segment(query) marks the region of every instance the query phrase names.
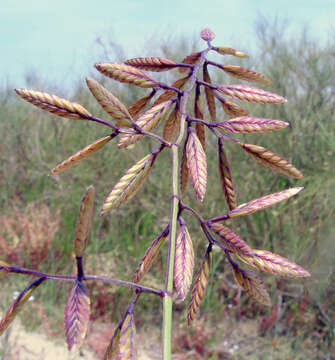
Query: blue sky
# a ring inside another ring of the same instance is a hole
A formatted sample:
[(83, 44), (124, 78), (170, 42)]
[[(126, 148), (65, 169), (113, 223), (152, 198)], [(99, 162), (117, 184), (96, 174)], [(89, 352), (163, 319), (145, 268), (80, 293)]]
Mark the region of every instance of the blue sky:
[(288, 19), (291, 34), (297, 33), (304, 26), (308, 26), (311, 34), (316, 38), (324, 41), (330, 33), (335, 17), (335, 0), (280, 0), (276, 2), (267, 0), (192, 0), (119, 0), (54, 0), (0, 0), (0, 85), (10, 84), (19, 87), (27, 86), (24, 74), (34, 73), (47, 83), (53, 81), (59, 86), (69, 87), (90, 73), (94, 62), (103, 60), (96, 44), (97, 37), (123, 45), (127, 55), (131, 57), (143, 55), (143, 49), (148, 42), (157, 39), (179, 38), (181, 36), (195, 38), (203, 27), (210, 27), (216, 34), (215, 44), (235, 47), (246, 51), (255, 44), (254, 24), (260, 14), (269, 19)]

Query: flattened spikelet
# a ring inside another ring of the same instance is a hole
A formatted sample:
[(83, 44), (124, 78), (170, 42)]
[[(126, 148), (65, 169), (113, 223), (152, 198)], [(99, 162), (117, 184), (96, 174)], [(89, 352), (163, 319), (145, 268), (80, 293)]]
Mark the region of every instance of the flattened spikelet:
[(93, 95), (97, 101), (107, 113), (117, 120), (116, 122), (116, 126), (121, 127), (131, 127), (133, 120), (126, 107), (122, 102), (109, 91), (96, 81), (90, 78), (86, 78), (86, 82), (88, 87)]
[(184, 144), (183, 149), (181, 161), (180, 170), (180, 184), (181, 192), (183, 195), (186, 190), (188, 182), (188, 177), (189, 179), (188, 173), (187, 160), (186, 153), (186, 149), (187, 139), (186, 139)]
[(249, 296), (260, 303), (264, 305), (270, 306), (271, 304), (270, 296), (269, 295), (262, 280), (254, 273), (245, 271), (241, 269), (237, 266), (233, 266), (233, 273), (235, 280), (240, 287), (247, 292)]
[[(204, 88), (206, 100), (208, 108), (211, 118), (212, 121), (216, 121), (216, 107), (214, 93), (212, 89), (206, 86)], [(204, 66), (203, 69), (203, 81), (207, 83), (211, 84), (211, 79), (208, 70), (206, 66)]]
[(239, 259), (249, 265), (257, 268), (262, 271), (277, 275), (289, 277), (309, 277), (310, 273), (298, 265), (285, 258), (271, 252), (263, 250), (259, 250), (253, 249), (250, 254), (244, 254), (240, 253), (236, 255)]
[(262, 133), (281, 129), (287, 127), (289, 124), (285, 122), (278, 120), (262, 118), (253, 117), (249, 116), (244, 116), (240, 117), (236, 117), (222, 122), (217, 126), (234, 133)]
[(0, 321), (0, 336), (2, 335), (15, 318), (17, 314), (21, 311), (24, 305), (28, 300), (32, 294), (35, 289), (46, 279), (44, 278), (39, 278), (32, 283), (23, 290), (13, 303), (12, 303), (3, 317)]
[(218, 151), (219, 169), (221, 180), (222, 187), (229, 209), (232, 210), (237, 207), (237, 201), (235, 192), (233, 182), (229, 165), (227, 156), (224, 150), (223, 144), (221, 138), (218, 141)]
[(220, 101), (223, 109), (226, 114), (233, 118), (237, 117), (246, 116), (248, 115), (248, 112), (236, 104), (227, 100), (222, 97), (216, 92), (214, 92), (215, 97)]
[(71, 119), (88, 119), (92, 116), (83, 106), (74, 102), (71, 102), (63, 98), (44, 92), (37, 91), (33, 90), (23, 89), (15, 89), (16, 93), (25, 100), (42, 109), (59, 116)]
[(178, 230), (176, 241), (175, 255), (174, 270), (174, 285), (180, 298), (184, 300), (188, 293), (190, 286), (192, 282), (194, 263), (194, 255), (193, 244), (190, 235), (186, 226), (182, 225)]
[[(169, 107), (172, 103), (171, 101), (167, 101), (154, 106), (149, 109), (136, 120), (136, 125), (140, 127), (141, 129), (146, 131), (150, 131), (156, 128)], [(118, 143), (118, 148), (124, 148), (139, 141), (144, 135), (137, 135), (126, 134), (121, 137)]]
[(194, 319), (199, 310), (202, 301), (205, 295), (206, 289), (208, 283), (211, 267), (211, 252), (207, 251), (204, 259), (198, 272), (192, 289), (191, 298), (188, 309), (187, 320), (189, 325)]
[(207, 178), (207, 168), (206, 155), (203, 149), (200, 141), (194, 131), (193, 129), (189, 134), (186, 146), (186, 150), (187, 166), (189, 175), (191, 182), (196, 194), (200, 201), (203, 201), (206, 192)]
[(93, 154), (99, 150), (104, 146), (112, 139), (114, 138), (114, 135), (108, 135), (104, 137), (97, 140), (91, 144), (82, 149), (59, 164), (53, 169), (51, 170), (50, 175), (52, 176), (60, 173), (64, 171), (70, 167), (80, 162)]
[[(204, 104), (201, 97), (200, 88), (197, 88), (194, 106), (194, 114), (196, 118), (204, 120)], [(206, 129), (205, 125), (200, 123), (196, 123), (195, 127), (196, 133), (201, 143), (204, 150), (205, 152), (206, 148)]]
[(261, 197), (244, 204), (240, 205), (228, 213), (226, 218), (232, 218), (243, 215), (247, 215), (266, 208), (291, 197), (295, 195), (303, 189), (301, 186), (296, 188), (292, 188), (288, 189), (275, 193)]
[(70, 292), (65, 309), (64, 321), (65, 327), (65, 331), (66, 339), (69, 351), (74, 347), (77, 349), (79, 349), (83, 343), (88, 329), (89, 320), (90, 316), (90, 299), (84, 286), (81, 282), (76, 282), (71, 291)]
[(96, 69), (104, 75), (120, 82), (132, 84), (144, 88), (149, 88), (157, 86), (158, 82), (149, 75), (144, 72), (133, 67), (125, 64), (103, 63), (99, 63), (95, 65)]
[(130, 113), (133, 118), (136, 118), (139, 114), (143, 112), (145, 108), (155, 94), (156, 92), (154, 89), (150, 94), (143, 97), (137, 100), (132, 106), (128, 108), (128, 112)]
[(103, 359), (104, 360), (113, 360), (115, 359), (115, 355), (118, 349), (118, 345), (120, 336), (120, 326), (123, 324), (120, 324), (116, 329), (105, 352)]
[(246, 151), (258, 162), (265, 166), (270, 168), (275, 171), (279, 173), (299, 179), (303, 177), (302, 173), (286, 160), (274, 153), (260, 146), (249, 144), (239, 143), (240, 146)]
[(81, 257), (85, 251), (89, 235), (91, 228), (93, 217), (94, 205), (95, 191), (92, 185), (88, 187), (82, 200), (79, 214), (76, 226), (75, 233), (74, 243), (75, 257)]
[(269, 78), (268, 78), (264, 75), (255, 71), (250, 70), (239, 66), (229, 65), (220, 65), (219, 68), (220, 68), (233, 77), (248, 81), (267, 85), (272, 83), (271, 82)]
[(143, 70), (157, 72), (167, 71), (174, 68), (178, 66), (174, 61), (165, 58), (157, 57), (148, 57), (144, 58), (140, 57), (141, 58), (136, 58), (128, 60), (124, 63), (126, 64)]
[[(201, 57), (201, 52), (194, 52), (184, 58), (182, 62), (183, 64), (187, 64), (194, 65), (198, 63), (200, 61)], [(179, 67), (179, 72), (182, 73), (189, 71), (189, 68), (185, 67), (181, 67), (180, 69)]]
[(102, 207), (100, 215), (103, 215), (111, 211), (132, 198), (143, 184), (150, 172), (154, 162), (156, 158), (153, 154), (149, 154), (142, 159), (129, 169), (121, 179), (120, 179), (106, 199)]
[(252, 87), (245, 85), (238, 84), (236, 85), (226, 85), (220, 86), (217, 90), (227, 96), (237, 99), (254, 103), (281, 103), (286, 102), (286, 99), (278, 95), (258, 88)]
[(214, 50), (220, 54), (223, 55), (232, 55), (238, 57), (244, 58), (248, 58), (249, 57), (248, 55), (244, 53), (234, 49), (230, 47), (214, 47), (213, 50)]
[(180, 129), (180, 124), (181, 118), (179, 108), (177, 104), (175, 108), (172, 112), (171, 112), (167, 120), (165, 121), (163, 129), (163, 137), (166, 141), (170, 142), (174, 140)]
[(151, 266), (156, 259), (159, 254), (160, 249), (169, 232), (169, 228), (167, 227), (160, 235), (155, 238), (146, 251), (139, 264), (138, 265), (133, 278), (133, 282), (136, 283), (140, 282), (141, 280), (144, 276), (149, 270)]
[(224, 247), (236, 254), (248, 254), (253, 252), (249, 245), (236, 234), (231, 230), (225, 226), (221, 224), (215, 223), (209, 223), (208, 226), (210, 230), (214, 231), (216, 235), (218, 235), (222, 242), (224, 246)]
[(134, 319), (133, 314), (128, 313), (125, 318), (121, 326), (118, 344), (118, 348), (116, 354), (116, 360), (135, 360), (135, 339), (136, 331)]

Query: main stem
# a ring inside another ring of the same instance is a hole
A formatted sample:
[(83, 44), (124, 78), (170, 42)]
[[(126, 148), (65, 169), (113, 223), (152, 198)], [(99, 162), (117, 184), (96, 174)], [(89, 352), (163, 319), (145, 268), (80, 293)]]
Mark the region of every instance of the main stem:
[(172, 303), (173, 283), (175, 248), (177, 229), (177, 218), (179, 210), (179, 154), (178, 149), (184, 137), (186, 117), (187, 119), (186, 109), (188, 97), (197, 79), (196, 76), (198, 70), (202, 65), (208, 52), (211, 48), (211, 46), (208, 42), (208, 48), (202, 52), (200, 61), (192, 69), (191, 77), (188, 88), (182, 93), (180, 107), (181, 118), (180, 131), (176, 142), (171, 146), (172, 168), (172, 198), (170, 224), (169, 244), (168, 261), (166, 273), (165, 288), (165, 293), (163, 301), (163, 360), (171, 360), (171, 345), (172, 323)]

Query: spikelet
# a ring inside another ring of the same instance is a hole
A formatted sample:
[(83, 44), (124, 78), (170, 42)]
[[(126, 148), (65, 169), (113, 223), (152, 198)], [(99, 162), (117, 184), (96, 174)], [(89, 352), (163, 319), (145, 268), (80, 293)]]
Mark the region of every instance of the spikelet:
[(150, 94), (143, 97), (137, 100), (133, 105), (128, 108), (128, 111), (133, 118), (137, 118), (138, 115), (143, 112), (145, 108), (155, 94), (156, 92), (154, 89)]
[(247, 203), (240, 205), (225, 215), (225, 219), (233, 218), (238, 216), (251, 214), (257, 211), (261, 210), (278, 203), (291, 197), (295, 195), (301, 191), (304, 187), (299, 187), (295, 188), (291, 188), (255, 199)]
[(192, 289), (191, 298), (188, 309), (187, 316), (187, 320), (189, 325), (194, 319), (199, 310), (200, 306), (205, 294), (209, 278), (211, 267), (211, 251), (207, 251), (204, 259), (198, 272)]
[(96, 69), (104, 75), (120, 82), (132, 84), (144, 88), (149, 88), (157, 86), (159, 83), (154, 79), (150, 76), (144, 72), (133, 67), (125, 64), (103, 63), (95, 64)]
[(141, 280), (151, 267), (151, 266), (156, 259), (159, 254), (160, 249), (164, 241), (169, 233), (169, 227), (167, 227), (160, 235), (155, 238), (146, 251), (139, 264), (138, 264), (137, 268), (133, 277), (133, 282), (136, 283), (140, 282)]
[(239, 66), (229, 65), (216, 65), (220, 68), (233, 77), (248, 81), (267, 85), (272, 83), (271, 82), (269, 78), (268, 78), (264, 75), (255, 71), (250, 70)]
[(115, 358), (116, 353), (118, 349), (118, 347), (120, 336), (121, 327), (122, 323), (116, 328), (116, 329), (105, 352), (103, 359), (104, 360), (114, 360)]
[(174, 267), (174, 285), (177, 291), (179, 297), (183, 300), (185, 299), (189, 291), (190, 286), (192, 282), (193, 271), (194, 265), (194, 253), (192, 241), (186, 225), (181, 225), (178, 230), (176, 238), (175, 258)]
[(188, 174), (187, 159), (186, 152), (186, 148), (188, 137), (185, 141), (183, 148), (181, 160), (180, 171), (180, 189), (182, 194), (184, 194), (186, 190), (188, 182), (189, 175)]
[(73, 348), (79, 349), (83, 343), (88, 329), (89, 320), (90, 316), (90, 299), (84, 286), (81, 282), (77, 281), (70, 292), (69, 297), (66, 304), (64, 316), (65, 331), (66, 339), (69, 351)]
[(92, 223), (93, 218), (94, 204), (95, 191), (92, 185), (87, 188), (85, 195), (82, 200), (79, 215), (77, 221), (75, 232), (74, 245), (74, 251), (76, 257), (81, 257), (85, 251)]
[(107, 113), (113, 117), (116, 121), (116, 126), (121, 127), (131, 127), (133, 120), (127, 109), (125, 105), (109, 91), (96, 81), (90, 78), (86, 78), (86, 82), (89, 89), (97, 101)]
[(24, 305), (28, 300), (34, 291), (46, 278), (43, 277), (36, 280), (24, 289), (14, 301), (10, 306), (7, 311), (3, 317), (0, 321), (0, 336), (2, 335), (7, 328), (12, 322), (15, 318), (17, 314), (21, 311)]
[(226, 114), (233, 118), (237, 117), (246, 116), (248, 115), (248, 112), (236, 104), (222, 97), (216, 92), (214, 90), (214, 94), (216, 98), (220, 101), (223, 109)]
[[(186, 64), (193, 65), (198, 64), (201, 58), (201, 52), (194, 52), (184, 58), (182, 62), (182, 64)], [(187, 67), (183, 67), (179, 68), (179, 70), (180, 73), (185, 73), (185, 72), (189, 71), (189, 68)]]
[(99, 150), (104, 146), (112, 139), (116, 136), (114, 135), (108, 135), (104, 137), (97, 140), (91, 144), (82, 149), (59, 164), (53, 169), (51, 171), (49, 175), (52, 176), (60, 173), (64, 171), (70, 167), (80, 162), (93, 154)]
[(310, 276), (309, 272), (304, 269), (300, 266), (277, 254), (269, 252), (269, 251), (253, 249), (250, 254), (241, 254), (243, 253), (236, 254), (237, 258), (249, 265), (257, 268), (262, 271), (270, 273), (276, 275), (290, 277), (308, 277)]
[(223, 85), (218, 87), (217, 90), (227, 96), (237, 99), (254, 103), (264, 103), (262, 104), (271, 103), (281, 103), (286, 102), (286, 99), (276, 94), (257, 88), (245, 85), (238, 84), (236, 85)]
[(71, 102), (63, 98), (47, 93), (33, 90), (23, 89), (15, 89), (16, 93), (25, 100), (31, 103), (39, 108), (62, 117), (73, 119), (89, 119), (92, 115), (82, 106), (74, 102)]
[(132, 313), (128, 313), (125, 318), (120, 329), (120, 333), (119, 337), (118, 346), (115, 359), (118, 360), (134, 360), (136, 355), (135, 352), (135, 340), (136, 330), (135, 326), (134, 317)]
[(142, 159), (129, 169), (121, 179), (120, 179), (106, 199), (102, 207), (100, 215), (103, 215), (111, 211), (132, 198), (143, 184), (150, 172), (157, 155), (149, 154)]
[[(167, 110), (172, 103), (171, 101), (167, 101), (154, 106), (149, 109), (136, 120), (136, 125), (140, 127), (141, 129), (146, 131), (150, 131), (156, 128), (159, 123), (161, 119), (165, 114)], [(118, 148), (124, 148), (139, 141), (144, 135), (138, 135), (126, 134), (121, 137), (118, 143)]]
[[(194, 107), (194, 114), (196, 118), (203, 120), (204, 118), (204, 106), (201, 95), (199, 86), (198, 88), (197, 86)], [(196, 123), (195, 127), (196, 133), (201, 143), (204, 150), (205, 152), (206, 148), (206, 129), (205, 125), (200, 123)]]
[(250, 57), (248, 55), (242, 52), (236, 50), (230, 47), (213, 47), (213, 51), (214, 50), (220, 54), (223, 55), (232, 55), (236, 57), (246, 58)]
[[(171, 90), (166, 90), (154, 101), (153, 106), (155, 106), (161, 103), (169, 100), (176, 97), (177, 95), (175, 91)], [(185, 86), (187, 82), (190, 78), (190, 75), (188, 75), (184, 77), (176, 80), (176, 81), (170, 86), (178, 89), (182, 89)]]
[(237, 203), (236, 196), (232, 179), (229, 165), (228, 160), (226, 154), (224, 150), (223, 143), (221, 137), (218, 140), (218, 151), (219, 169), (221, 180), (222, 187), (229, 209), (232, 210), (237, 207)]
[[(216, 107), (214, 93), (212, 89), (206, 86), (204, 88), (206, 100), (208, 108), (211, 118), (212, 121), (216, 121)], [(203, 68), (203, 81), (207, 83), (211, 84), (211, 79), (206, 65)]]
[(215, 232), (215, 233), (221, 240), (225, 248), (231, 251), (236, 254), (248, 254), (253, 252), (249, 245), (236, 234), (231, 230), (222, 224), (214, 223), (209, 222), (208, 225), (209, 229)]
[(303, 177), (302, 173), (286, 160), (274, 153), (260, 146), (249, 144), (239, 143), (239, 145), (253, 157), (256, 161), (265, 166), (270, 168), (275, 171), (279, 173), (299, 179)]
[(200, 201), (203, 201), (206, 192), (207, 178), (207, 168), (206, 155), (203, 149), (200, 141), (195, 133), (193, 129), (190, 129), (188, 139), (186, 145), (186, 150), (187, 166), (189, 175), (191, 182), (196, 194)]
[(270, 306), (271, 304), (270, 296), (269, 295), (262, 280), (254, 273), (249, 271), (245, 271), (241, 269), (237, 266), (232, 266), (233, 271), (234, 279), (241, 288), (247, 292), (249, 296), (263, 305)]
[(125, 61), (125, 64), (128, 65), (144, 70), (148, 71), (159, 72), (167, 71), (174, 68), (178, 66), (174, 61), (165, 58), (157, 57), (148, 57), (144, 58), (140, 57), (141, 58), (128, 59), (130, 60)]
[(174, 140), (177, 134), (179, 133), (180, 127), (181, 118), (178, 103), (175, 108), (170, 114), (168, 118), (164, 124), (163, 131), (163, 137), (166, 141), (170, 142)]
[(287, 127), (289, 124), (285, 122), (278, 120), (248, 116), (243, 116), (241, 117), (237, 117), (222, 122), (217, 125), (219, 127), (229, 131), (233, 133), (256, 133), (254, 132), (261, 133), (268, 132), (281, 129)]

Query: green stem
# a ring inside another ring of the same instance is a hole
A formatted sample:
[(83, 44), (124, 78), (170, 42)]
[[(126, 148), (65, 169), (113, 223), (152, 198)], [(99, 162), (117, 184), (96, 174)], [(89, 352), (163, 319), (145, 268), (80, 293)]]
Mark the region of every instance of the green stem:
[(198, 64), (194, 65), (191, 69), (191, 77), (187, 89), (182, 92), (180, 106), (181, 119), (180, 130), (177, 140), (171, 146), (172, 168), (172, 198), (170, 223), (169, 246), (168, 259), (165, 284), (165, 293), (163, 301), (163, 360), (171, 360), (171, 344), (172, 322), (172, 302), (173, 282), (175, 247), (177, 228), (177, 221), (179, 209), (179, 152), (178, 154), (179, 147), (184, 137), (186, 118), (187, 117), (186, 108), (188, 97), (197, 80), (196, 75), (197, 71), (203, 64), (205, 60), (205, 57), (211, 48), (210, 43), (208, 48), (202, 52), (201, 59)]

